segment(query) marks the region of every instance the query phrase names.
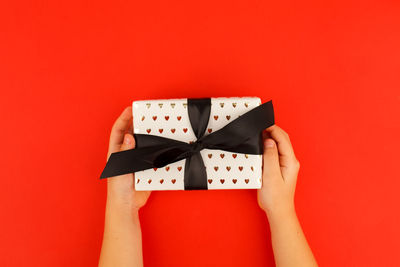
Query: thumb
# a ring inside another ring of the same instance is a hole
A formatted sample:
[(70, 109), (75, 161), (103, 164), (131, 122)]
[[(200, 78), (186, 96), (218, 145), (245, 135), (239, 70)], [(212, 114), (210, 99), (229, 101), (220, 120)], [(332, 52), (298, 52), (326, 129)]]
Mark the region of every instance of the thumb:
[(279, 156), (277, 146), (274, 140), (270, 138), (264, 139), (263, 165), (263, 180), (268, 179), (279, 177), (281, 176), (280, 166), (279, 161)]
[[(122, 192), (130, 193), (132, 189), (133, 185), (133, 183), (132, 174), (126, 174), (122, 175), (116, 176), (111, 179), (107, 179), (109, 192), (117, 192), (118, 195)], [(128, 134), (128, 133), (124, 135), (123, 143), (120, 147), (120, 151), (131, 149), (135, 148), (135, 141), (134, 137), (130, 134)]]
[(124, 139), (122, 144), (120, 148), (120, 151), (132, 149), (135, 147), (135, 140), (133, 136), (130, 134), (128, 133), (124, 135)]

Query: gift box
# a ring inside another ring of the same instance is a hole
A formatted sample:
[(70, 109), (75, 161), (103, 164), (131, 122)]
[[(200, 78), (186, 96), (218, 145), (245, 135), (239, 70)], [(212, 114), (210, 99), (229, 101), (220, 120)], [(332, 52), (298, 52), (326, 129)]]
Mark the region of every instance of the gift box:
[[(130, 151), (114, 153), (107, 164), (114, 170), (113, 175), (135, 171), (135, 189), (139, 191), (146, 190), (230, 189), (256, 189), (262, 187), (262, 138), (261, 131), (274, 123), (273, 111), (271, 102), (265, 103), (262, 108), (260, 98), (254, 97), (231, 97), (227, 98), (180, 99), (147, 100), (133, 101), (132, 106), (134, 135), (136, 142), (136, 148)], [(102, 176), (110, 175), (106, 168)]]

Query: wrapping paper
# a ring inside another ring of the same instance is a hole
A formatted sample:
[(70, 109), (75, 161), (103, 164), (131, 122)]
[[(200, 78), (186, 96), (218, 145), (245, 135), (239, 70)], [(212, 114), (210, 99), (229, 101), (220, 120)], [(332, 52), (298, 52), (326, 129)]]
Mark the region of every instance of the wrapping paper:
[[(134, 101), (132, 105), (134, 133), (154, 135), (173, 139), (189, 143), (196, 141), (196, 137), (191, 126), (187, 109), (187, 99), (166, 99), (164, 100), (152, 100)], [(208, 149), (204, 149), (200, 151), (206, 168), (208, 189), (240, 189), (261, 188), (262, 182), (261, 178), (262, 172), (262, 155), (256, 155), (230, 152), (222, 150)], [(135, 189), (139, 191), (146, 190), (184, 190), (185, 159), (184, 159), (160, 168), (154, 168), (135, 172)], [(241, 98), (234, 97), (230, 98), (211, 98), (211, 110), (209, 119), (204, 136), (220, 129), (243, 114), (260, 105), (262, 101), (256, 97), (243, 97)]]

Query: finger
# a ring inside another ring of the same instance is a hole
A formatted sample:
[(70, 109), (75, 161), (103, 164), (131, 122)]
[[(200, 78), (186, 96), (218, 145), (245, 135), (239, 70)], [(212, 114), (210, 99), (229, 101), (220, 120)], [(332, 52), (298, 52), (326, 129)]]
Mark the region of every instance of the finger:
[(132, 112), (131, 107), (128, 107), (124, 109), (124, 110), (115, 122), (112, 128), (110, 136), (109, 145), (109, 151), (108, 156), (112, 153), (119, 151), (123, 142), (123, 140), (125, 132), (129, 129), (130, 125), (132, 122)]
[[(122, 145), (121, 146), (121, 151), (135, 148), (135, 140), (131, 133), (126, 133), (124, 136), (124, 140)], [(140, 195), (137, 196), (139, 199), (141, 195), (142, 197), (147, 199), (151, 192), (152, 191), (140, 191), (136, 193)], [(134, 186), (133, 185), (133, 190), (135, 190)], [(134, 173), (133, 176), (134, 178)]]
[(121, 146), (120, 151), (122, 151), (132, 149), (135, 147), (135, 140), (133, 136), (131, 134), (127, 133), (124, 136), (123, 140), (124, 140), (122, 145)]
[(262, 136), (263, 140), (268, 139), (266, 138), (271, 138), (270, 134), (265, 130), (262, 131)]
[(286, 167), (290, 166), (290, 164), (293, 164), (296, 160), (296, 159), (292, 145), (289, 138), (289, 135), (279, 127), (275, 125), (268, 128), (267, 131), (274, 140), (276, 141), (280, 158), (280, 162), (281, 166)]
[[(112, 179), (107, 179), (108, 181), (108, 185), (110, 192), (117, 192), (117, 194), (121, 194), (119, 193), (124, 192), (129, 195), (134, 186), (134, 175), (131, 173), (127, 173), (129, 174), (125, 174), (113, 177)], [(123, 135), (123, 141), (118, 151), (122, 151), (132, 149), (135, 147), (135, 140), (133, 136), (128, 133)]]
[(278, 151), (279, 155), (279, 159), (281, 170), (282, 175), (285, 181), (292, 182), (296, 183), (298, 173), (300, 165), (294, 153), (292, 145), (289, 138), (288, 134), (279, 127), (278, 126), (274, 126), (267, 129), (271, 136), (277, 143)]
[(276, 144), (274, 140), (270, 138), (267, 138), (264, 142), (263, 163), (263, 180), (266, 181), (266, 179), (273, 179), (280, 178), (282, 177), (280, 169), (279, 158), (278, 150)]
[(135, 133), (132, 131), (134, 131), (133, 127), (133, 123), (130, 123), (130, 125), (128, 129), (127, 133), (130, 133), (132, 135)]

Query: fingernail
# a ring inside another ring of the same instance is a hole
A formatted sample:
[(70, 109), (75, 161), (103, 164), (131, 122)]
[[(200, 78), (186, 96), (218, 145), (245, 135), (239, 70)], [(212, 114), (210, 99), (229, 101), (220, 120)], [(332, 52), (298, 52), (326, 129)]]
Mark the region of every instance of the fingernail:
[(129, 137), (127, 136), (129, 135), (125, 135), (124, 139), (124, 143), (128, 145), (130, 145), (131, 141)]
[(275, 144), (273, 140), (269, 139), (267, 139), (265, 143), (266, 147), (267, 147), (271, 148), (275, 146)]

